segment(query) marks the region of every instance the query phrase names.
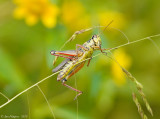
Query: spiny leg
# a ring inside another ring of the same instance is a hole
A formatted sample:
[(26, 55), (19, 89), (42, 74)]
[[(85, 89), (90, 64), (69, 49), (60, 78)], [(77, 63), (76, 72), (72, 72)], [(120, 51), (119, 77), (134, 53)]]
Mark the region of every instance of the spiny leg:
[(66, 80), (72, 76), (76, 73), (84, 66), (85, 62), (80, 63), (74, 70), (73, 70), (69, 73), (70, 74), (66, 76)]
[(77, 55), (75, 50), (71, 50), (59, 51), (52, 50), (50, 53), (51, 53), (51, 55), (57, 54), (58, 55), (72, 56), (76, 56)]
[(64, 86), (73, 90), (77, 92), (78, 92), (78, 93), (74, 99), (75, 101), (79, 95), (80, 96), (83, 92), (72, 87), (66, 84), (65, 85), (65, 80), (63, 83), (62, 81), (62, 85), (64, 85)]
[(109, 50), (116, 49), (118, 48), (101, 48), (101, 46), (95, 46), (93, 47), (95, 50), (99, 50), (103, 53), (107, 54), (108, 53), (103, 51), (105, 50)]
[(88, 48), (84, 47), (83, 45), (77, 44), (76, 45), (76, 50), (78, 50), (78, 46), (79, 47), (87, 51), (88, 51)]
[(108, 55), (106, 54), (108, 53), (104, 51), (107, 50), (110, 52), (110, 50), (114, 49), (118, 49), (116, 48), (103, 48), (99, 50), (103, 53), (102, 54)]
[[(56, 60), (57, 62), (58, 57), (62, 57), (70, 59), (74, 59), (75, 58), (70, 58), (74, 56), (77, 56), (76, 51), (74, 50), (58, 51), (51, 50), (53, 51), (49, 52), (52, 54), (50, 55), (55, 55), (56, 56), (54, 60), (53, 61), (53, 65), (54, 67)], [(67, 55), (67, 56), (66, 56), (63, 55)], [(70, 57), (68, 57), (66, 57), (68, 56)]]
[(85, 62), (82, 62), (81, 64), (72, 71), (68, 74), (70, 75), (67, 75), (65, 79), (62, 80), (62, 84), (67, 87), (77, 92), (78, 92), (78, 93), (74, 99), (75, 101), (79, 95), (80, 96), (83, 92), (72, 87), (64, 83), (67, 81), (68, 77), (69, 78), (79, 71), (83, 66), (84, 66)]
[(90, 59), (89, 58), (87, 66), (89, 66), (90, 62), (92, 58), (91, 56)]
[(111, 50), (116, 48), (102, 48), (101, 50), (103, 51), (104, 50)]
[(78, 44), (76, 44), (76, 51), (77, 57), (81, 56), (83, 53), (78, 51), (80, 50), (78, 49), (79, 47), (85, 50), (86, 52), (88, 49), (82, 45)]
[(62, 57), (73, 60), (76, 58), (73, 56), (77, 56), (76, 51), (74, 50), (58, 51), (51, 50), (53, 51), (49, 52), (52, 53), (50, 54), (58, 57)]
[(61, 55), (54, 54), (54, 56), (62, 57), (73, 60), (76, 59), (72, 56), (69, 56), (69, 57)]

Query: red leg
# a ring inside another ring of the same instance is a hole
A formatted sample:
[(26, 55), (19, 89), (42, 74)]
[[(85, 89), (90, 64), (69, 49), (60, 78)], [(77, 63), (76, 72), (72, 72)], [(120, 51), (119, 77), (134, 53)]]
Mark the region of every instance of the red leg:
[(67, 87), (77, 92), (78, 92), (78, 93), (74, 99), (74, 100), (78, 98), (77, 97), (81, 95), (83, 92), (76, 89), (66, 84), (65, 85), (65, 81), (67, 81), (67, 79), (74, 75), (76, 73), (84, 66), (85, 62), (82, 63), (77, 67), (68, 75), (67, 75), (65, 79), (62, 80), (62, 84)]
[(52, 54), (55, 56), (67, 58), (72, 60), (76, 59), (73, 57), (69, 57), (61, 55), (56, 54)]
[(68, 75), (67, 75), (66, 79), (70, 78), (72, 76), (76, 73), (84, 66), (85, 62), (82, 63), (77, 67)]
[(106, 54), (108, 53), (103, 51), (105, 50), (109, 50), (113, 48), (103, 48), (101, 49), (100, 49), (102, 53), (106, 53)]
[(88, 65), (89, 67), (90, 62), (92, 58), (92, 56), (88, 61), (87, 67)]
[(64, 85), (64, 86), (73, 90), (77, 92), (78, 92), (78, 93), (74, 99), (75, 101), (79, 95), (80, 96), (83, 92), (76, 89), (68, 85), (63, 82), (62, 85)]
[(83, 46), (79, 44), (76, 44), (76, 51), (77, 57), (82, 55), (82, 54), (78, 52), (78, 47), (79, 47), (87, 51), (88, 49)]
[(99, 50), (103, 53), (107, 53), (105, 52), (103, 51), (105, 50), (109, 50), (113, 48), (107, 48), (107, 49), (99, 47), (100, 46), (95, 46), (93, 47), (95, 50)]
[[(70, 59), (76, 59), (73, 57), (77, 55), (75, 50), (59, 51), (54, 51), (53, 49), (50, 53), (52, 54), (50, 55), (59, 56), (57, 57), (62, 57)], [(66, 56), (65, 57), (65, 55), (66, 55)], [(70, 57), (67, 57), (68, 56)]]
[[(49, 52), (52, 54), (50, 55), (55, 55), (56, 56), (53, 62), (53, 65), (55, 65), (56, 60), (57, 62), (58, 57), (62, 57), (70, 59), (75, 59), (73, 58), (72, 57), (77, 56), (76, 51), (74, 50), (58, 51), (51, 50), (53, 51)], [(69, 56), (71, 57), (67, 57), (68, 56)], [(68, 55), (66, 56), (64, 55)]]
[(100, 50), (109, 50), (113, 48), (111, 48), (103, 48)]
[(76, 48), (79, 47), (80, 47), (85, 50), (89, 50), (87, 48), (82, 45), (78, 44), (76, 44)]
[(75, 50), (67, 50), (65, 51), (51, 51), (52, 53), (57, 54), (65, 55), (70, 56), (76, 56), (77, 55)]
[(76, 56), (77, 55), (75, 50), (71, 50), (61, 51), (57, 51), (53, 50), (49, 53), (51, 53), (51, 55), (57, 54), (58, 56), (60, 54), (61, 55), (74, 56)]
[(92, 47), (96, 50), (102, 49), (98, 46), (94, 46)]

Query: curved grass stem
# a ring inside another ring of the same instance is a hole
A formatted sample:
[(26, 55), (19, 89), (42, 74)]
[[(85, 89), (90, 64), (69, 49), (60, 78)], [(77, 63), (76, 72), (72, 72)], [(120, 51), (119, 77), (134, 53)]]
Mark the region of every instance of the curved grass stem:
[(48, 100), (47, 99), (47, 98), (42, 90), (39, 86), (38, 84), (37, 86), (38, 88), (42, 94), (46, 101), (51, 112), (53, 117), (53, 119), (56, 119), (55, 115)]
[[(12, 98), (10, 99), (6, 96), (4, 94), (0, 93), (2, 95), (7, 99), (8, 99), (8, 101), (1, 105), (0, 104), (0, 108), (4, 107), (5, 106), (21, 95), (31, 89), (44, 81), (49, 78), (60, 72), (62, 70), (58, 71), (46, 77), (38, 82), (34, 84), (28, 88), (19, 93)], [(134, 41), (126, 43), (127, 44), (120, 45), (111, 49), (106, 52), (108, 52), (115, 49), (125, 46), (131, 44), (141, 41), (151, 38), (160, 36), (160, 34), (156, 34), (158, 35), (155, 35), (147, 37)], [(93, 58), (99, 56), (101, 53), (98, 54), (92, 57)], [(89, 58), (86, 59), (81, 62), (91, 59)], [(81, 63), (80, 61), (79, 63)]]
[(7, 101), (7, 102), (1, 105), (0, 104), (0, 108), (4, 107), (5, 106), (11, 102), (18, 97), (29, 90), (36, 86), (47, 79), (58, 73), (59, 73), (59, 71), (57, 72), (52, 74), (41, 80), (28, 88), (19, 93), (12, 98)]

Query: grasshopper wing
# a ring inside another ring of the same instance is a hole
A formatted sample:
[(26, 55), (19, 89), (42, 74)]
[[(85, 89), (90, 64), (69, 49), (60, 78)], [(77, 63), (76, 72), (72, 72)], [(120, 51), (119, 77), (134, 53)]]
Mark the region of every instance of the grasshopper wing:
[(69, 61), (70, 61), (70, 59), (66, 59), (61, 63), (57, 66), (57, 67), (52, 70), (53, 73), (58, 71), (62, 69), (65, 64)]

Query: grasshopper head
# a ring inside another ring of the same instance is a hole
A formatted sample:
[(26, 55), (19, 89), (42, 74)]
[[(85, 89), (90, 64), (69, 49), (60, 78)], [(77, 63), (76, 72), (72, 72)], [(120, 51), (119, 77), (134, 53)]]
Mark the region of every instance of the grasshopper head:
[(99, 47), (100, 49), (101, 47), (101, 39), (99, 35), (93, 35), (92, 38), (93, 42), (94, 40), (94, 45)]

